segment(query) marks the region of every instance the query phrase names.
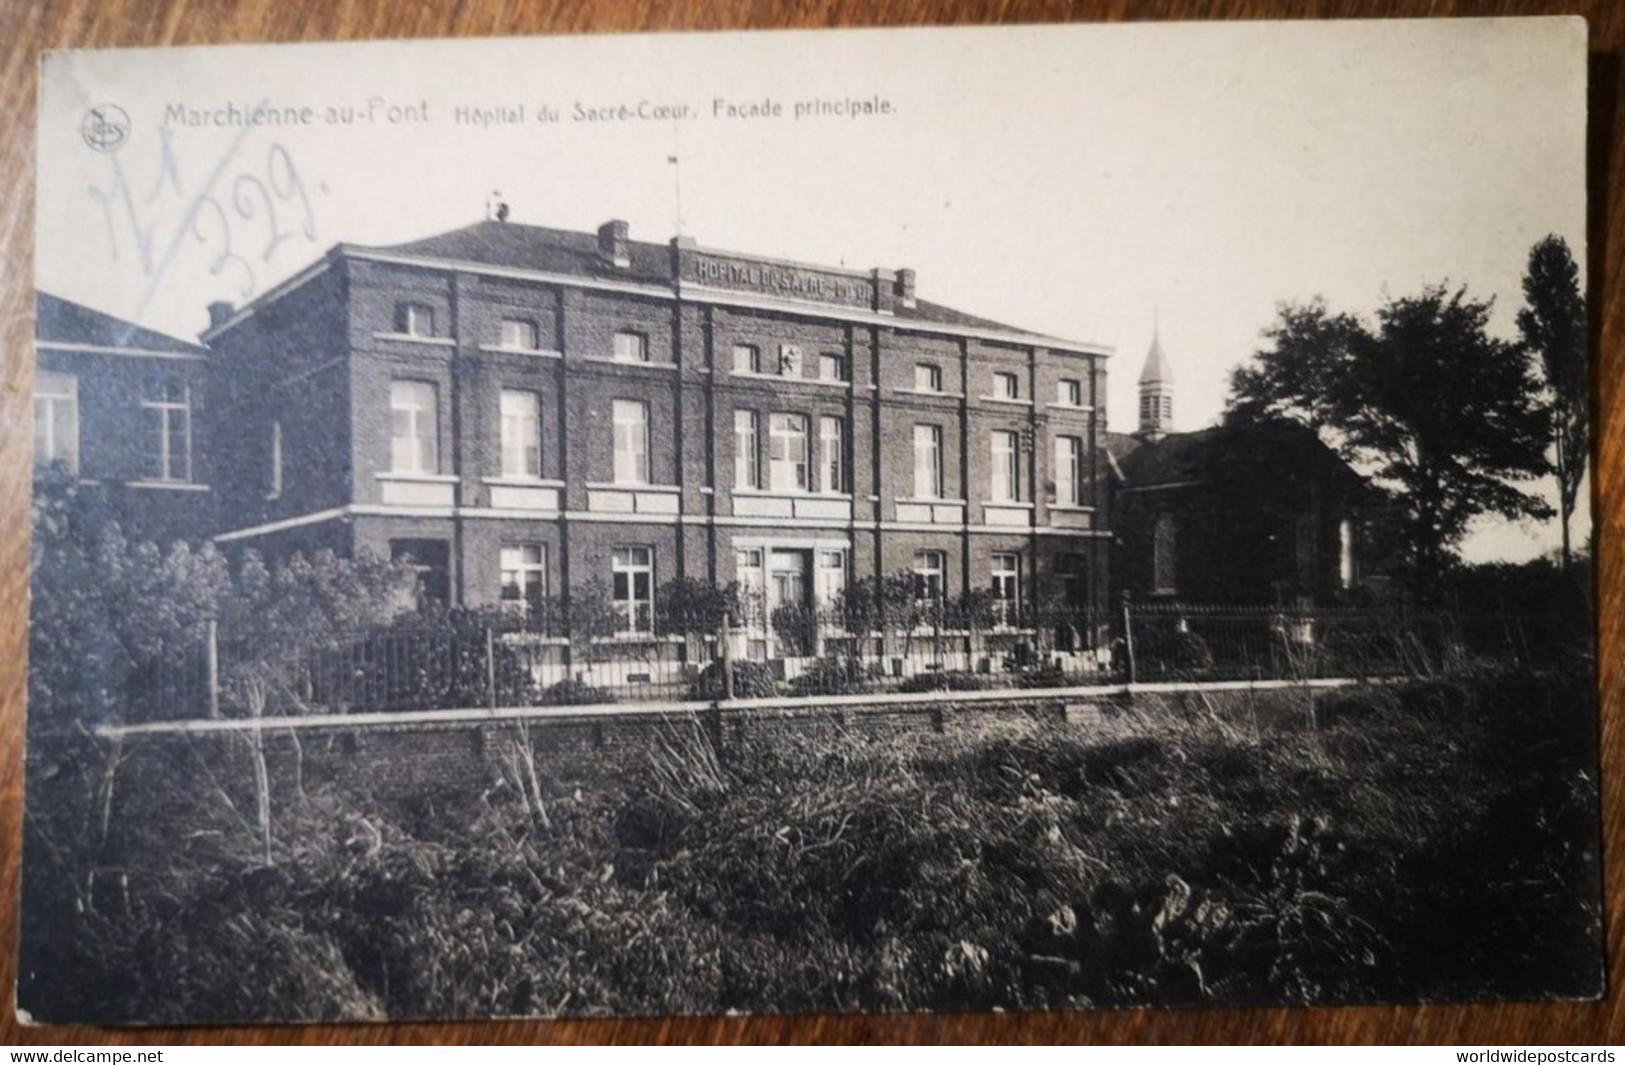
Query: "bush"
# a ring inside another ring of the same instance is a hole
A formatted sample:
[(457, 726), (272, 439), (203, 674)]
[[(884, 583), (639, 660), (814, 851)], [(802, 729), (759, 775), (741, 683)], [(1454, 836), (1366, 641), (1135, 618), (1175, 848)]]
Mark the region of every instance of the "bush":
[(899, 687), (899, 692), (912, 693), (921, 693), (935, 691), (976, 691), (989, 690), (994, 686), (991, 678), (960, 671), (949, 671), (937, 673), (920, 673), (906, 679)]
[(573, 678), (557, 682), (543, 691), (537, 705), (552, 706), (581, 705), (616, 703), (617, 699), (613, 693)]
[(799, 676), (790, 681), (788, 687), (789, 694), (798, 696), (859, 694), (868, 691), (872, 681), (880, 674), (878, 665), (866, 665), (854, 657), (829, 656), (815, 661)]
[[(778, 683), (771, 670), (764, 663), (749, 661), (733, 662), (734, 697), (739, 699), (760, 698), (769, 698), (778, 694)], [(713, 661), (690, 684), (689, 699), (713, 701), (724, 698), (726, 693), (722, 671), (723, 662)]]

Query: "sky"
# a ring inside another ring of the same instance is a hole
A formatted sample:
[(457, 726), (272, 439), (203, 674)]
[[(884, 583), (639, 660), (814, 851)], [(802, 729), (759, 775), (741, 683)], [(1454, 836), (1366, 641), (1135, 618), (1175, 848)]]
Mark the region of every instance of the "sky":
[[(1136, 379), (1156, 321), (1176, 378), (1176, 427), (1199, 429), (1222, 411), (1229, 373), (1256, 351), (1279, 303), (1323, 296), (1334, 308), (1369, 314), (1384, 301), (1446, 280), (1496, 302), (1491, 331), (1512, 338), (1529, 247), (1551, 232), (1564, 237), (1584, 264), (1585, 25), (1577, 19), (1180, 24), (609, 36), (64, 53), (46, 59), (40, 102), (37, 273), (40, 288), (184, 337), (202, 330), (210, 300), (245, 301), (305, 267), (335, 243), (400, 243), (481, 220), (498, 190), (514, 221), (590, 231), (612, 217), (629, 221), (633, 238), (664, 242), (679, 230), (705, 246), (852, 269), (914, 267), (920, 297), (1034, 331), (1110, 345), (1109, 427), (1133, 430)], [(1486, 523), (1464, 545), (1468, 558), (1527, 558), (1557, 545), (1556, 525)], [(248, 124), (256, 104), (273, 109), (283, 122)]]

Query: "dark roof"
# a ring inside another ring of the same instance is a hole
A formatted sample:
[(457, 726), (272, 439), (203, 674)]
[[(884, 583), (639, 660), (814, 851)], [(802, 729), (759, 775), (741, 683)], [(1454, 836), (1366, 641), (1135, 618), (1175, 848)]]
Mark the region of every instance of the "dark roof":
[(1136, 440), (1138, 446), (1118, 460), (1128, 486), (1138, 488), (1196, 482), (1204, 477), (1209, 448), (1221, 431), (1216, 427), (1192, 432), (1170, 434), (1154, 442)]
[[(392, 255), (433, 258), (506, 268), (537, 270), (574, 276), (623, 279), (645, 284), (666, 285), (671, 284), (671, 249), (667, 244), (628, 240), (630, 267), (618, 270), (605, 265), (599, 256), (597, 234), (483, 219), (466, 227), (403, 244), (366, 249)], [(898, 319), (1011, 333), (1039, 341), (1059, 339), (918, 299), (914, 307), (895, 306)]]
[[(1137, 489), (1174, 486), (1214, 480), (1236, 473), (1239, 465), (1256, 471), (1260, 462), (1284, 477), (1290, 470), (1317, 471), (1359, 486), (1366, 482), (1309, 427), (1285, 419), (1253, 423), (1225, 424), (1191, 432), (1170, 434), (1152, 443), (1129, 437), (1135, 446), (1117, 459), (1126, 488)], [(1125, 435), (1107, 433), (1107, 450), (1113, 449), (1113, 438)]]
[(670, 283), (670, 251), (667, 245), (636, 241), (628, 241), (630, 267), (621, 271), (606, 266), (599, 257), (597, 234), (486, 220), (465, 227), (404, 244), (372, 249), (390, 254), (436, 258), (507, 268), (536, 270), (586, 277), (609, 276), (646, 283), (665, 284)]
[(138, 349), (167, 353), (206, 354), (206, 347), (142, 327), (128, 321), (45, 292), (36, 295), (36, 339), (40, 341)]

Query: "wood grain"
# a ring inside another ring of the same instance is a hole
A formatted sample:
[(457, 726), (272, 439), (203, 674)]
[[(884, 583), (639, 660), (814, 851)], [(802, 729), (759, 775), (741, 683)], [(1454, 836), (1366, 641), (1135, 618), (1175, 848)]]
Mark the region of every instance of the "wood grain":
[(0, 720), (0, 978), (0, 1043), (294, 1043), (866, 1042), (1365, 1043), (1390, 1042), (1497, 1044), (1625, 1042), (1625, 997), (1616, 985), (1603, 1003), (1290, 1009), (1100, 1011), (1080, 1014), (825, 1016), (221, 1029), (208, 1028), (112, 1032), (93, 1029), (20, 1027), (12, 1008), (20, 850), (29, 468), (28, 458), (35, 100), (39, 52), (56, 48), (699, 29), (1137, 20), (1581, 14), (1591, 31), (1590, 277), (1599, 450), (1593, 509), (1598, 519), (1600, 683), (1607, 939), (1611, 973), (1625, 966), (1625, 800), (1620, 786), (1625, 765), (1625, 632), (1619, 620), (1625, 597), (1619, 490), (1625, 471), (1625, 408), (1615, 385), (1625, 310), (1618, 283), (1625, 260), (1625, 223), (1615, 193), (1625, 167), (1625, 64), (1625, 7), (1610, 0), (1499, 2), (1220, 0), (807, 0), (779, 3), (744, 0), (600, 0), (416, 0), (394, 4), (341, 0), (0, 0), (0, 228), (0, 456)]

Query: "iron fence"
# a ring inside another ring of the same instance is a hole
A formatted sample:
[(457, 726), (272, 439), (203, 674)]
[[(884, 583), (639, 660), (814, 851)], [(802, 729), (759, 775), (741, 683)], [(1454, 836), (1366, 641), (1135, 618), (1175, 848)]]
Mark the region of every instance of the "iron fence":
[(270, 716), (488, 707), (545, 706), (1035, 688), (1143, 682), (1427, 676), (1481, 661), (1529, 665), (1547, 661), (1567, 634), (1555, 618), (1465, 616), (1364, 609), (1293, 609), (1157, 603), (1126, 605), (1112, 612), (1009, 609), (968, 612), (930, 606), (872, 618), (825, 610), (740, 611), (708, 632), (640, 631), (571, 640), (554, 626), (498, 624), (378, 633), (332, 646), (275, 655), (223, 633), (215, 642), (130, 672), (126, 697), (129, 720), (208, 716)]

